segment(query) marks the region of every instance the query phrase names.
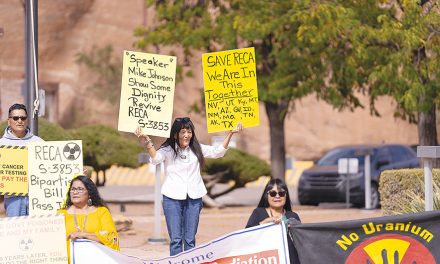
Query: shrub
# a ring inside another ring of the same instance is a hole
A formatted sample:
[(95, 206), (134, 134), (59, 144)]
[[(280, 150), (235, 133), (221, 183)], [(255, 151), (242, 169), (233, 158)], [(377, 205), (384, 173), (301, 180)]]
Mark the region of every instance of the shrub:
[[(134, 140), (122, 136), (117, 130), (107, 126), (101, 125), (91, 125), (72, 130), (66, 130), (54, 123), (51, 123), (43, 119), (39, 119), (39, 136), (46, 141), (75, 140), (82, 140), (84, 165), (85, 167), (90, 166), (97, 172), (106, 170), (115, 164), (134, 168), (140, 166), (137, 157), (138, 153), (143, 151), (142, 147)], [(4, 131), (8, 123), (3, 121), (0, 125), (1, 131)], [(105, 173), (104, 175), (104, 184), (105, 182)], [(99, 186), (100, 184), (97, 180)]]
[[(382, 209), (385, 215), (416, 212), (424, 211), (425, 206), (424, 199), (424, 178), (423, 169), (401, 169), (399, 170), (390, 170), (382, 172), (380, 177), (379, 192), (380, 192)], [(437, 201), (440, 199), (440, 192), (439, 188), (440, 180), (440, 170), (434, 168), (433, 172), (434, 196)], [(434, 206), (439, 206), (438, 202)]]
[[(58, 124), (52, 123), (44, 119), (39, 119), (38, 122), (38, 136), (45, 140), (46, 141), (53, 141), (70, 140), (74, 139), (71, 133), (60, 126)], [(3, 122), (1, 123), (0, 124), (0, 132), (2, 136), (5, 129), (7, 125), (7, 122)]]
[(97, 179), (97, 185), (105, 185), (105, 170), (116, 164), (122, 166), (135, 168), (140, 166), (137, 157), (138, 153), (143, 151), (142, 147), (136, 141), (123, 137), (117, 130), (107, 126), (101, 125), (89, 125), (73, 130), (72, 132), (73, 136), (78, 139), (81, 139), (83, 143), (83, 150), (84, 164), (93, 167), (96, 172), (103, 171), (104, 173), (104, 180), (101, 184)]
[[(231, 148), (227, 152), (223, 158), (215, 159), (207, 159), (205, 168), (204, 169), (205, 176), (204, 176), (210, 197), (215, 198), (229, 192), (236, 188), (244, 187), (246, 183), (257, 180), (261, 176), (271, 176), (271, 167), (264, 161), (255, 156), (251, 155), (239, 150)], [(225, 183), (233, 181), (233, 185), (228, 189), (218, 194), (211, 194), (210, 191), (214, 183)]]

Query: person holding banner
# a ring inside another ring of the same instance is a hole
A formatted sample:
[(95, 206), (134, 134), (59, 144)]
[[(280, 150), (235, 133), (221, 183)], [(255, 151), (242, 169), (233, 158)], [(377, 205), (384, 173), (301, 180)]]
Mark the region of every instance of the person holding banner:
[[(26, 106), (22, 104), (16, 104), (18, 103), (12, 105), (9, 109), (8, 114), (8, 125), (6, 128), (2, 138), (0, 140), (0, 145), (15, 146), (27, 146), (28, 142), (38, 141), (42, 141), (42, 139), (31, 132), (28, 126), (27, 118), (28, 118)], [(25, 216), (29, 214), (28, 209), (29, 199), (27, 195), (25, 196), (5, 195), (4, 204), (7, 216), (10, 217)]]
[[(282, 221), (287, 227), (287, 219), (293, 218), (300, 221), (298, 214), (292, 211), (292, 207), (288, 188), (283, 180), (276, 178), (269, 181), (265, 187), (257, 208), (254, 209), (247, 223), (246, 228), (260, 225), (270, 223), (280, 224)], [(287, 237), (290, 259), (290, 263), (299, 264), (298, 254), (291, 238)]]
[[(62, 209), (58, 210), (58, 213), (63, 214), (65, 217), (67, 240), (75, 241), (77, 238), (92, 240), (100, 243), (115, 250), (119, 250), (119, 241), (117, 232), (111, 215), (99, 194), (97, 187), (91, 179), (83, 175), (79, 175), (72, 180), (67, 193), (67, 197), (64, 205)], [(70, 243), (68, 243), (68, 251), (70, 255)]]
[(241, 123), (238, 123), (235, 129), (229, 132), (221, 145), (215, 146), (203, 145), (198, 142), (195, 132), (195, 128), (189, 117), (176, 118), (172, 125), (170, 137), (156, 150), (149, 136), (143, 134), (140, 127), (134, 133), (145, 147), (150, 157), (150, 162), (154, 165), (164, 162), (166, 178), (162, 186), (161, 191), (163, 198), (163, 208), (170, 240), (170, 255), (172, 256), (195, 247), (195, 236), (197, 231), (199, 220), (199, 216), (203, 205), (202, 198), (207, 192), (201, 176), (201, 170), (205, 163), (205, 158), (218, 158), (223, 157), (227, 150), (231, 138), (233, 134), (241, 132), (243, 128)]

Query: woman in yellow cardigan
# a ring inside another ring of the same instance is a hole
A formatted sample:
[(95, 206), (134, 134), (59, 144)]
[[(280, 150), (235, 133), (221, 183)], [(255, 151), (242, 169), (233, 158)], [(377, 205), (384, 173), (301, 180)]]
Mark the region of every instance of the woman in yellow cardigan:
[[(65, 218), (67, 240), (70, 240), (74, 241), (78, 238), (96, 241), (115, 250), (119, 250), (119, 241), (117, 232), (111, 215), (109, 211), (106, 207), (99, 194), (96, 185), (86, 176), (80, 175), (73, 179), (67, 193), (67, 199), (64, 207), (57, 212), (64, 214)], [(70, 242), (68, 242), (68, 252), (70, 256)]]

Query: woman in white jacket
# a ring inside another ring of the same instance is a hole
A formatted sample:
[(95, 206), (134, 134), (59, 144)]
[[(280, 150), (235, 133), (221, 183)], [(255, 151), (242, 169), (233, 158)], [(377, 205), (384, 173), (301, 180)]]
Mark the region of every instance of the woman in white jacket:
[(207, 192), (206, 188), (203, 182), (200, 171), (203, 167), (205, 162), (204, 158), (216, 158), (223, 157), (227, 150), (232, 135), (242, 131), (242, 126), (239, 122), (236, 128), (228, 133), (222, 145), (216, 146), (212, 146), (200, 144), (196, 138), (194, 125), (189, 117), (183, 118), (176, 118), (171, 128), (171, 134), (157, 151), (148, 135), (142, 135), (140, 127), (135, 131), (135, 135), (141, 140), (150, 156), (150, 162), (154, 165), (164, 162), (164, 165), (166, 178), (161, 189), (163, 196), (163, 207), (170, 239), (170, 255), (172, 256), (195, 247), (195, 237), (198, 226), (200, 212), (203, 205), (202, 198)]

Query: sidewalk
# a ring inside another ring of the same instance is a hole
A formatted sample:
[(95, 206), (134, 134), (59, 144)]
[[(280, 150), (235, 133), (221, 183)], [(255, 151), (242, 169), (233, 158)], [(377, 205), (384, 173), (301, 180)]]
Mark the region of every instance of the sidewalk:
[[(154, 203), (154, 186), (105, 186), (103, 187), (99, 187), (99, 193), (106, 202), (111, 203)], [(264, 188), (264, 186), (254, 186), (252, 187), (238, 188), (227, 194), (217, 198), (216, 201), (226, 206), (257, 206)], [(219, 184), (214, 188), (213, 192), (217, 193), (228, 186)], [(296, 197), (296, 188), (291, 187), (289, 191), (292, 197)]]

